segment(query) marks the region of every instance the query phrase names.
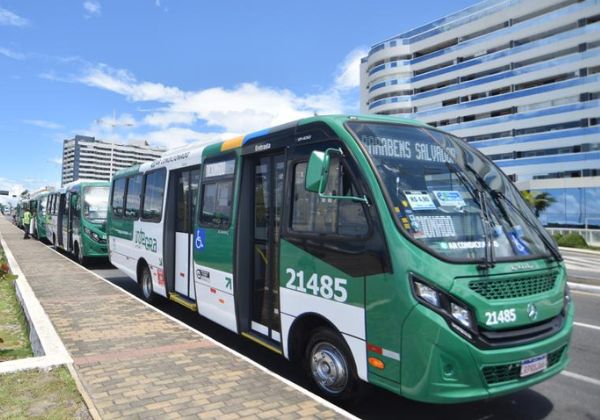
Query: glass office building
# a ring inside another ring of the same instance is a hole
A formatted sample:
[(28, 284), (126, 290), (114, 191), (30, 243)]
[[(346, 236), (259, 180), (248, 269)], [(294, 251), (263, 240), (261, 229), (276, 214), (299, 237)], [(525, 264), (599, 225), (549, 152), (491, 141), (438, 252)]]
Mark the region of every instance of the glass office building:
[(600, 225), (600, 0), (486, 0), (460, 11), (374, 45), (361, 63), (361, 112), (414, 118), (458, 135), (493, 159), (521, 189), (550, 192), (557, 201), (540, 216), (546, 225), (571, 226)]

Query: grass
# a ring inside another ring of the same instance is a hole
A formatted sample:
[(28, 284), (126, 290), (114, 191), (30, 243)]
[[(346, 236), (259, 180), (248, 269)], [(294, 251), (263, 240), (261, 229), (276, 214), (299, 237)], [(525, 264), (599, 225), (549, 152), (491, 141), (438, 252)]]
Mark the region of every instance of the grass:
[(66, 368), (62, 367), (48, 371), (36, 370), (0, 375), (0, 419), (87, 419), (91, 418), (70, 374)]
[(28, 326), (21, 308), (16, 298), (15, 290), (13, 282), (16, 277), (8, 272), (4, 252), (0, 246), (0, 362), (8, 360), (18, 359), (32, 356), (31, 348), (28, 335)]

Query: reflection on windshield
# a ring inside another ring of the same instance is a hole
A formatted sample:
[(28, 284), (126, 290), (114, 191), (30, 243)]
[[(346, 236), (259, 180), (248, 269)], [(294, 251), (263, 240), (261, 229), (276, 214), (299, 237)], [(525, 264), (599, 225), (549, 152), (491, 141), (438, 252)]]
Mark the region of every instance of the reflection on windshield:
[(406, 125), (352, 122), (348, 125), (369, 153), (393, 203), (393, 210), (406, 232), (425, 247), (452, 259), (474, 261), (512, 260), (537, 256), (547, 253), (546, 245), (540, 236), (545, 233), (516, 190), (505, 175), (500, 172), (490, 161), (459, 139), (444, 133), (426, 128)]
[(86, 219), (94, 223), (101, 223), (105, 221), (107, 217), (108, 208), (109, 190), (109, 186), (94, 186), (92, 187), (88, 187), (84, 189), (84, 199), (83, 214)]

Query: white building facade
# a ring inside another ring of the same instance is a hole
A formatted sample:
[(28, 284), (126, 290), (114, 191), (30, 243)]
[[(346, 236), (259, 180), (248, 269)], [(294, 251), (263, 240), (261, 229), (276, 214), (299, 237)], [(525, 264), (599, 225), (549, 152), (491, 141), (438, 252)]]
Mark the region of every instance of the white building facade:
[(112, 144), (111, 142), (98, 140), (93, 137), (76, 135), (73, 139), (65, 139), (63, 143), (62, 174), (61, 185), (81, 179), (108, 181), (111, 177), (111, 155), (113, 173), (121, 169), (145, 162), (152, 161), (161, 157), (165, 150), (151, 147), (144, 141), (127, 144)]
[(600, 0), (487, 0), (375, 45), (361, 62), (361, 112), (414, 118), (458, 135), (490, 157), (509, 175), (520, 189), (550, 192), (557, 201), (539, 217), (547, 225), (573, 226), (600, 225)]

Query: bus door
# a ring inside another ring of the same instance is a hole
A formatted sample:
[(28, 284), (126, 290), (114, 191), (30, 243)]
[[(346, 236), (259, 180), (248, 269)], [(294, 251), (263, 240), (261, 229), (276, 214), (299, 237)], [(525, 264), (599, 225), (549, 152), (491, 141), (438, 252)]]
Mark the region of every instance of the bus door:
[(193, 219), (195, 212), (195, 204), (199, 186), (201, 173), (200, 167), (195, 167), (175, 172), (175, 197), (176, 205), (174, 255), (175, 255), (174, 276), (174, 288), (177, 293), (191, 299), (195, 299), (195, 290), (193, 282), (193, 260), (192, 256), (193, 250)]
[(251, 200), (252, 204), (240, 203), (242, 211), (252, 213), (250, 220), (251, 234), (247, 242), (249, 258), (249, 308), (250, 313), (249, 322), (249, 329), (252, 334), (257, 334), (280, 344), (279, 283), (279, 245), (283, 198), (285, 166), (285, 158), (284, 153), (250, 157), (248, 163), (252, 172), (252, 186), (246, 186), (251, 193), (247, 195), (247, 200)]
[(57, 241), (56, 245), (59, 247), (64, 248), (64, 241), (66, 237), (66, 230), (68, 209), (67, 194), (65, 193), (59, 195), (59, 205), (57, 217), (57, 223), (56, 227)]

